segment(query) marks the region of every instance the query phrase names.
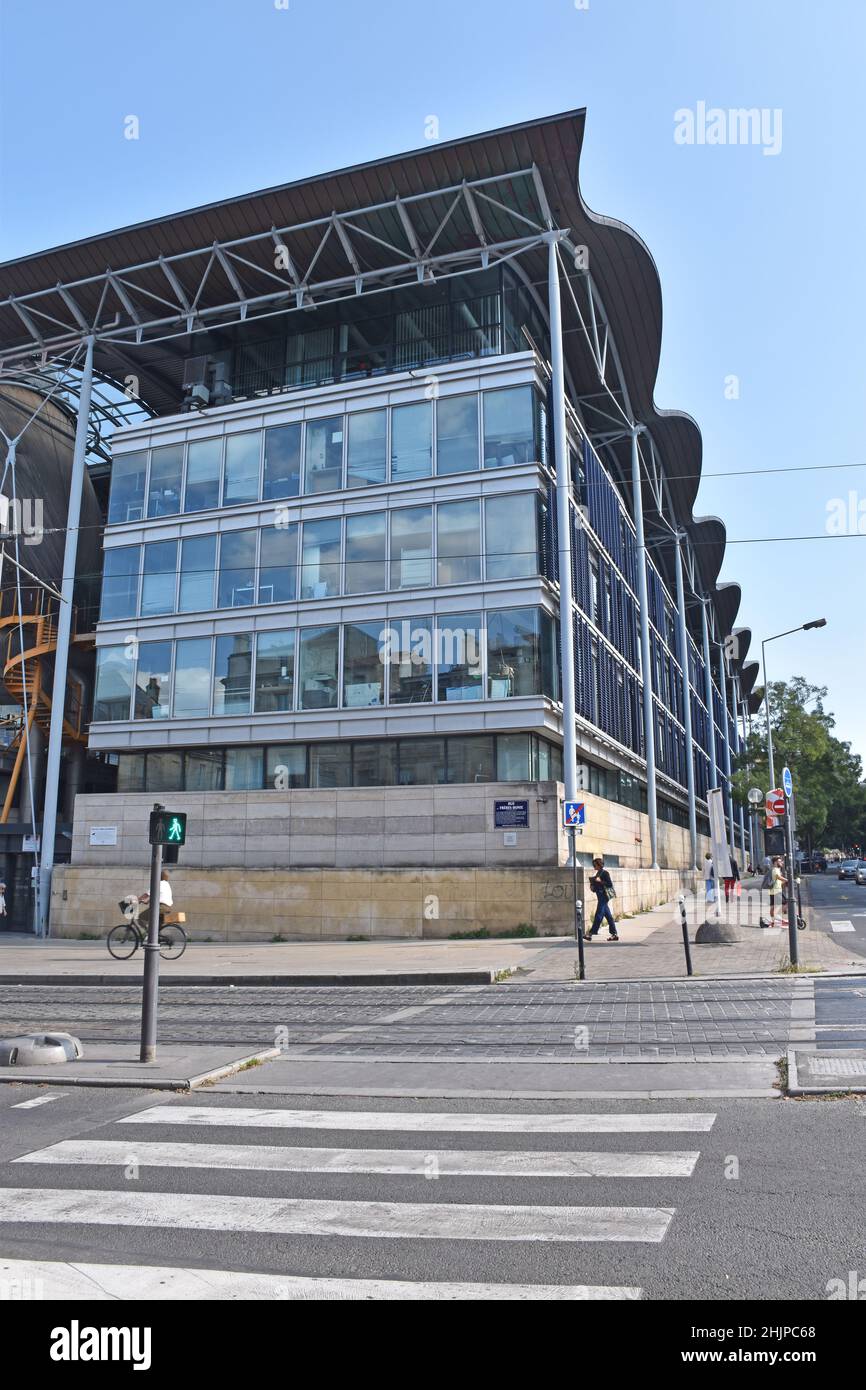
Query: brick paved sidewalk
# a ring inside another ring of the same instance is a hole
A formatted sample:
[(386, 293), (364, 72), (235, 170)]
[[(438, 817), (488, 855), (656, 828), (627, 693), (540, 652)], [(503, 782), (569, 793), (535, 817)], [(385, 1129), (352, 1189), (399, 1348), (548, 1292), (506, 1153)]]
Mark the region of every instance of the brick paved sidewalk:
[[(590, 980), (643, 980), (685, 977), (686, 967), (678, 905), (676, 901), (619, 922), (620, 943), (608, 943), (605, 931), (585, 947), (586, 973)], [(770, 930), (741, 923), (738, 929), (741, 940), (733, 945), (695, 944), (696, 925), (703, 920), (703, 910), (696, 913), (692, 903), (688, 917), (693, 971), (697, 977), (775, 974), (789, 962), (787, 929)], [(800, 967), (810, 970), (866, 973), (866, 960), (849, 951), (827, 931), (806, 929), (798, 933)], [(560, 940), (555, 943), (532, 965), (532, 980), (564, 980), (573, 976), (577, 951), (575, 943)], [(749, 916), (744, 902), (742, 906), (743, 917)], [(757, 903), (752, 915), (757, 918)]]

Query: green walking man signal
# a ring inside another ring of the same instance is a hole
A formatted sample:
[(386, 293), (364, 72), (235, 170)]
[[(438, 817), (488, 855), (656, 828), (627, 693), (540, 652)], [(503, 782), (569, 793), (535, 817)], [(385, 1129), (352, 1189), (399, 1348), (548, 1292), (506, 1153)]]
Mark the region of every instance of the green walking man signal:
[(162, 810), (151, 812), (149, 823), (149, 844), (154, 845), (175, 845), (179, 846), (185, 844), (187, 813), (173, 813)]

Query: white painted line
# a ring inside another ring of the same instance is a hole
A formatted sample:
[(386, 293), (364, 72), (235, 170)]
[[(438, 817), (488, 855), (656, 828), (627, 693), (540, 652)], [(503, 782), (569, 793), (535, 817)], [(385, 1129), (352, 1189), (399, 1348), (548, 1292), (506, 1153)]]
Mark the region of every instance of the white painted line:
[(35, 1108), (61, 1098), (59, 1095), (49, 1095), (39, 1096), (24, 1102), (15, 1103), (11, 1108)]
[(850, 920), (839, 920), (837, 921), (831, 920), (830, 924), (833, 932), (851, 932), (856, 930)]
[(513, 1301), (636, 1300), (643, 1296), (640, 1288), (623, 1286), (551, 1285), (397, 1281), (338, 1278), (318, 1278), (273, 1274), (255, 1274), (209, 1269), (101, 1264), (76, 1264), (0, 1259), (0, 1283), (27, 1292), (28, 1297), (50, 1300), (81, 1299), (100, 1301), (123, 1299), (228, 1301), (266, 1299), (270, 1301), (321, 1300), (384, 1300), (417, 1301), (424, 1300)]
[(137, 1143), (101, 1140), (67, 1140), (16, 1158), (16, 1163), (105, 1165), (123, 1168), (135, 1163), (145, 1167), (179, 1167), (287, 1172), (399, 1174), (429, 1178), (456, 1176), (477, 1176), (569, 1178), (601, 1176), (620, 1177), (691, 1177), (700, 1154), (696, 1152), (577, 1152), (350, 1149), (194, 1143)]
[(50, 1226), (56, 1223), (231, 1232), (253, 1232), (278, 1235), (494, 1241), (532, 1241), (555, 1242), (598, 1241), (661, 1242), (674, 1213), (674, 1208), (447, 1204), (248, 1197), (231, 1197), (213, 1194), (128, 1192), (79, 1189), (0, 1188), (0, 1221)]
[(716, 1114), (691, 1112), (669, 1113), (496, 1114), (354, 1111), (275, 1109), (250, 1107), (191, 1105), (157, 1105), (116, 1121), (125, 1124), (139, 1123), (317, 1130), (423, 1132), (540, 1133), (607, 1133), (708, 1132), (715, 1122)]

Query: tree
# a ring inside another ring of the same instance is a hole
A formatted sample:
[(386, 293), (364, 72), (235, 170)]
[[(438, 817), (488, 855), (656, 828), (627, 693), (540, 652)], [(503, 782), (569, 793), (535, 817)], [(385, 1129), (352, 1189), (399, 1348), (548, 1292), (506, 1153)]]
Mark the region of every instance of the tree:
[[(823, 844), (843, 847), (866, 842), (866, 787), (860, 757), (851, 752), (850, 744), (834, 737), (835, 719), (823, 708), (828, 689), (808, 684), (801, 676), (787, 682), (771, 682), (768, 690), (777, 783), (783, 766), (790, 767), (794, 782), (798, 835), (810, 848)], [(769, 772), (764, 719), (760, 719), (735, 761), (733, 780), (735, 800), (745, 803), (749, 786), (769, 790)]]

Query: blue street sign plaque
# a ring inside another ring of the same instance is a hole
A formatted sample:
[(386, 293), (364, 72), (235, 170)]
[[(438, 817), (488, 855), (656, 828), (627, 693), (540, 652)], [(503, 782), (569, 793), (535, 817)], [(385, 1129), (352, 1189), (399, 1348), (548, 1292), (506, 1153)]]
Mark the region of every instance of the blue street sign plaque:
[(790, 799), (792, 795), (793, 789), (792, 775), (788, 767), (783, 768), (783, 787), (787, 798)]
[(577, 801), (572, 801), (566, 800), (563, 804), (563, 826), (568, 829), (584, 826), (586, 822), (585, 813), (585, 803)]

